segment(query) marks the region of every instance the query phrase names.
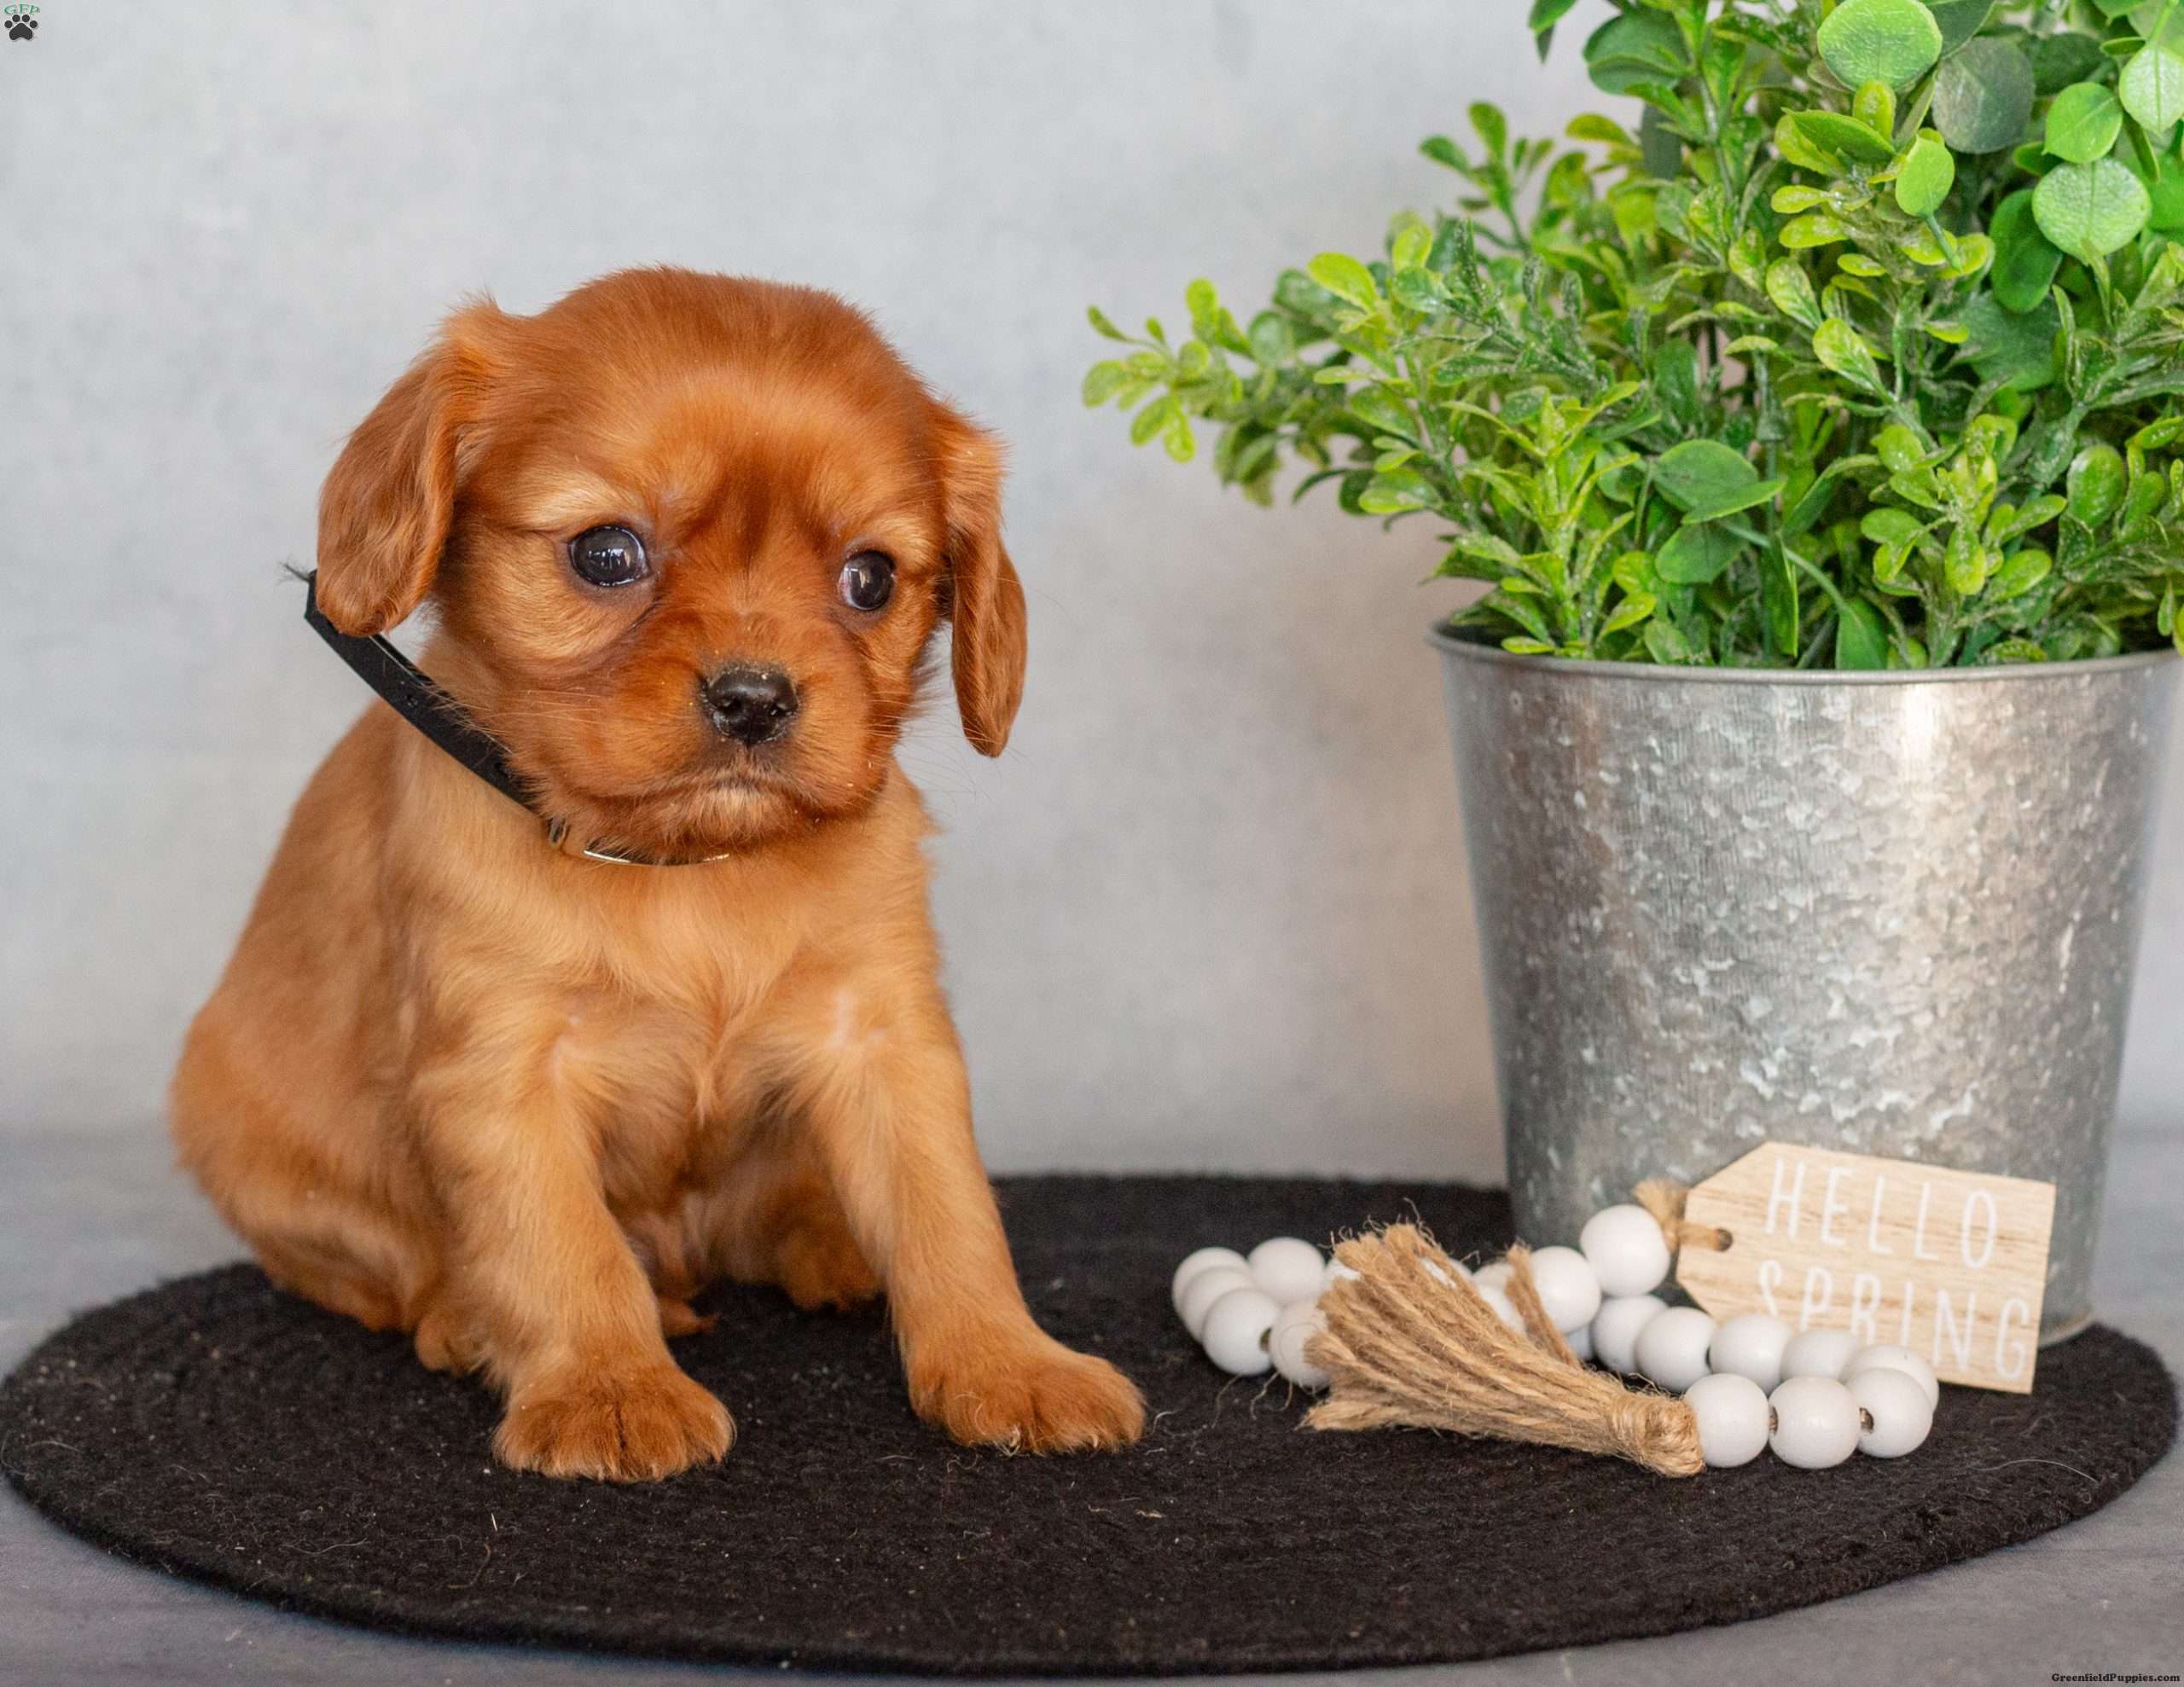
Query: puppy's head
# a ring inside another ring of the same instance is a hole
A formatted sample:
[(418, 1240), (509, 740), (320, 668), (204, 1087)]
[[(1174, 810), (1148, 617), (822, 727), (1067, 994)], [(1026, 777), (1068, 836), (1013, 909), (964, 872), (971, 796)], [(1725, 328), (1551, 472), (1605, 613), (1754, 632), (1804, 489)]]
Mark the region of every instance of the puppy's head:
[(827, 293), (746, 280), (659, 269), (607, 275), (529, 318), (481, 304), (461, 311), (349, 439), (322, 495), (319, 600), (334, 625), (354, 635), (386, 630), (431, 596), (461, 657), (462, 695), (551, 813), (579, 836), (671, 855), (746, 847), (862, 810), (881, 787), (937, 623), (951, 618), (955, 687), (967, 736), (989, 756), (1005, 744), (1021, 692), (1025, 648), (1024, 595), (999, 536), (999, 452), (993, 439), (931, 396), (861, 314)]

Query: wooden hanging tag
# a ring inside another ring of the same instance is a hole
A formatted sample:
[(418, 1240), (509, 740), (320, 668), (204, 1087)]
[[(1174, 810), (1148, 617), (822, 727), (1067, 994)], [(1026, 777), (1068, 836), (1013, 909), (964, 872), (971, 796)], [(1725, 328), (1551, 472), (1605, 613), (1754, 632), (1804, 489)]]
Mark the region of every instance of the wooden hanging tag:
[[(1902, 1344), (1927, 1359), (1942, 1382), (2013, 1393), (2029, 1392), (2033, 1381), (2054, 1200), (2053, 1184), (1769, 1142), (1692, 1189), (1686, 1203), (1677, 1280), (1716, 1319), (1757, 1310), (1784, 1318), (1796, 1329), (1848, 1329), (1862, 1344)], [(1709, 1249), (1699, 1226), (1725, 1232), (1726, 1247)]]

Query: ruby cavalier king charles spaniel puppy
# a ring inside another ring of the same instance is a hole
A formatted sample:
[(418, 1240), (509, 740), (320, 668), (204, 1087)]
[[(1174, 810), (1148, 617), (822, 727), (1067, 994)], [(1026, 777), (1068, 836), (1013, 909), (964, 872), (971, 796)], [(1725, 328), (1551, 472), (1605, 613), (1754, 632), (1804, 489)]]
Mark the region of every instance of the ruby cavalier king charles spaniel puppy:
[(1002, 541), (997, 442), (931, 394), (860, 313), (821, 291), (654, 269), (606, 276), (531, 317), (465, 307), (351, 436), (323, 486), (315, 600), (340, 635), (377, 635), (431, 602), (434, 627), (420, 661), (437, 690), (503, 748), (521, 807), (379, 703), (369, 707), (304, 790), (224, 978), (190, 1028), (171, 1098), (180, 1157), (277, 1284), (371, 1328), (407, 1331), (427, 1366), (483, 1374), (505, 1401), (493, 1448), (507, 1464), (557, 1475), (655, 1479), (723, 1456), (735, 1435), (730, 1414), (671, 1357), (668, 1339), (704, 1327), (689, 1299), (712, 1279), (777, 1284), (799, 1307), (850, 1307), (884, 1291), (915, 1410), (960, 1441), (1043, 1452), (1119, 1447), (1141, 1433), (1141, 1396), (1112, 1366), (1052, 1340), (1029, 1315), (973, 1138), (964, 1059), (942, 991), (927, 902), (926, 813), (894, 754), (939, 623), (950, 623), (954, 689), (969, 742), (997, 755), (1018, 709), (1026, 650), (1025, 596)]

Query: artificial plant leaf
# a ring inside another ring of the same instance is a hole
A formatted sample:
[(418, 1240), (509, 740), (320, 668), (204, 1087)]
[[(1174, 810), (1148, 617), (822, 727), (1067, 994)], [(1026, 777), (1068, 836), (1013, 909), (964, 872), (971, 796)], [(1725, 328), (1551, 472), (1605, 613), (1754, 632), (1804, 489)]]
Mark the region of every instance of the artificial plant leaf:
[(2167, 130), (2184, 118), (2184, 59), (2160, 45), (2150, 44), (2141, 49), (2126, 63), (2118, 79), (2117, 96), (2123, 108), (2146, 130), (2157, 132)]
[(1618, 123), (1600, 113), (1581, 113), (1567, 125), (1565, 132), (1569, 138), (1627, 148), (1635, 144), (1633, 138)]
[(2156, 233), (2173, 235), (2184, 232), (2184, 160), (2173, 151), (2164, 153), (2158, 160), (2158, 173), (2150, 186), (2150, 212), (2147, 226)]
[(1766, 293), (1779, 310), (1809, 330), (1817, 328), (1822, 319), (1816, 295), (1803, 267), (1794, 259), (1781, 258), (1769, 264), (1764, 278)]
[(1436, 501), (1432, 484), (1413, 469), (1398, 468), (1374, 473), (1358, 495), (1359, 509), (1368, 513), (1391, 513), (1432, 508)]
[(2123, 502), (2128, 478), (2126, 461), (2113, 446), (2097, 441), (2082, 447), (2071, 461), (2065, 478), (2066, 509), (2069, 515), (2088, 528), (2097, 528), (2111, 516)]
[(2171, 415), (2164, 417), (2137, 430), (2129, 438), (2127, 443), (2144, 451), (2162, 449), (2184, 436), (2184, 416)]
[(2053, 100), (2045, 119), (2044, 151), (2071, 163), (2085, 163), (2110, 153), (2120, 132), (2124, 111), (2115, 93), (2102, 84), (2080, 83), (2064, 88)]
[(2025, 188), (2008, 195), (2000, 203), (1989, 223), (1995, 252), (1991, 282), (1993, 294), (2009, 310), (2021, 313), (2033, 309), (2047, 299), (2064, 254), (2041, 232), (2034, 209), (2034, 189)]
[(1776, 235), (1780, 244), (1788, 250), (1805, 250), (1844, 241), (1849, 237), (1849, 226), (1828, 212), (1815, 211), (1799, 215), (1783, 225)]
[(1684, 43), (1676, 23), (1664, 13), (1645, 9), (1622, 13), (1600, 26), (1586, 42), (1583, 54), (1590, 79), (1603, 91), (1621, 95), (1640, 83), (1676, 81), (1690, 69)]
[[(1843, 165), (1856, 165), (1880, 169), (1893, 160), (1894, 150), (1889, 141), (1856, 119), (1839, 113), (1811, 111), (1787, 113), (1778, 125), (1778, 145), (1783, 127), (1790, 129), (1807, 155), (1820, 158), (1820, 165), (1805, 164), (1804, 167), (1818, 169), (1826, 173), (1838, 173)], [(1801, 156), (1792, 161), (1804, 164)]]
[(1802, 185), (1788, 184), (1775, 188), (1769, 199), (1770, 207), (1780, 214), (1792, 216), (1827, 203), (1829, 196), (1823, 189)]
[(1850, 90), (1874, 80), (1895, 88), (1908, 84), (1936, 63), (1943, 50), (1943, 33), (1933, 14), (1921, 0), (1844, 0), (1821, 24), (1815, 38), (1829, 70)]
[(1722, 527), (1711, 524), (1687, 521), (1676, 530), (1655, 554), (1654, 565), (1660, 577), (1671, 584), (1702, 585), (1718, 578), (1734, 561), (1740, 548), (1740, 542)]
[(1641, 593), (1625, 596), (1601, 625), (1604, 635), (1627, 629), (1643, 622), (1653, 614), (1657, 606), (1657, 600), (1652, 595)]
[(2042, 234), (2064, 252), (2088, 260), (2106, 256), (2129, 243), (2145, 225), (2152, 210), (2147, 189), (2127, 166), (2110, 157), (2086, 163), (2061, 165), (2044, 177), (2035, 191), (2034, 213)]
[(1821, 175), (1833, 176), (1841, 173), (1843, 161), (1817, 144), (1806, 139), (1795, 120), (1795, 114), (1786, 113), (1777, 120), (1774, 136), (1776, 150), (1788, 164)]
[(1966, 304), (1960, 316), (1968, 335), (1962, 354), (1984, 381), (1997, 382), (2017, 392), (2030, 392), (2051, 384), (2057, 377), (2055, 340), (2061, 322), (2052, 297), (2043, 295), (2026, 312), (2013, 311), (1990, 292), (1978, 294)]
[(1899, 208), (1908, 215), (1922, 218), (1941, 207), (1954, 184), (1955, 171), (1953, 155), (1938, 139), (1922, 135), (1908, 148), (1894, 183), (1894, 194)]
[(1989, 581), (1990, 596), (2006, 602), (2035, 588), (2053, 570), (2053, 559), (2046, 550), (2029, 546), (2007, 557)]
[(1994, 256), (1992, 241), (1984, 234), (1972, 233), (1958, 235), (1955, 240), (1955, 256), (1953, 261), (1945, 258), (1940, 274), (1943, 279), (1951, 280), (1976, 275), (1984, 271)]
[(1852, 323), (1837, 316), (1824, 321), (1813, 334), (1813, 350), (1819, 361), (1831, 370), (1870, 391), (1884, 391), (1878, 364), (1871, 348)]
[(1470, 107), (1467, 114), (1472, 125), (1484, 146), (1489, 158), (1499, 161), (1507, 155), (1507, 126), (1506, 116), (1498, 107), (1486, 101), (1474, 101)]
[(1095, 407), (1104, 404), (1130, 382), (1132, 377), (1121, 362), (1111, 360), (1096, 362), (1087, 371), (1081, 389), (1083, 401), (1087, 407)]
[(1254, 316), (1246, 333), (1253, 357), (1262, 365), (1278, 364), (1293, 355), (1295, 343), (1293, 332), (1287, 318), (1274, 311), (1267, 310)]
[(1187, 463), (1195, 455), (1195, 438), (1187, 412), (1179, 404), (1168, 420), (1162, 432), (1164, 448), (1172, 461)]
[(1959, 525), (1951, 535), (1944, 551), (1944, 574), (1949, 584), (1960, 595), (1968, 598), (1978, 594), (1986, 582), (1988, 565), (1987, 554), (1978, 542), (1976, 531), (1969, 525)]
[(1894, 547), (1901, 547), (1917, 538), (1924, 530), (1922, 524), (1908, 512), (1891, 506), (1877, 506), (1867, 511), (1861, 519), (1859, 528), (1862, 536), (1873, 542)]
[(1885, 467), (1893, 474), (1915, 472), (1924, 467), (1927, 451), (1919, 437), (1908, 427), (1899, 422), (1891, 423), (1879, 430), (1872, 441), (1872, 449)]
[(1647, 649), (1655, 662), (1665, 665), (1689, 662), (1694, 654), (1688, 641), (1672, 623), (1655, 617), (1646, 623), (1641, 635)]
[(1977, 34), (1993, 9), (1996, 0), (1928, 0), (1928, 9), (1933, 16), (1941, 33), (1941, 53), (1944, 56), (1954, 52)]
[(2174, 53), (2184, 53), (2184, 17), (2169, 0), (2138, 0), (2127, 9), (2130, 26), (2145, 44), (2160, 46)]
[(1786, 484), (1783, 478), (1777, 477), (1752, 482), (1740, 491), (1725, 495), (1711, 501), (1696, 503), (1687, 511), (1687, 519), (1693, 522), (1711, 521), (1772, 501), (1780, 495)]
[(1802, 614), (1797, 569), (1778, 542), (1762, 556), (1761, 571), (1762, 609), (1768, 638), (1775, 653), (1786, 661), (1792, 661), (1798, 655)]
[(1683, 160), (1683, 142), (1670, 127), (1657, 108), (1649, 105), (1645, 107), (1641, 119), (1639, 140), (1641, 159), (1647, 173), (1662, 180), (1673, 180), (1682, 173)]
[(2013, 146), (2023, 136), (2035, 99), (2032, 66), (2015, 43), (1989, 36), (1969, 40), (1940, 65), (1934, 78), (1931, 107), (1934, 122), (1949, 145), (1959, 152), (1981, 154)]
[(1684, 441), (1663, 453), (1654, 464), (1654, 484), (1665, 498), (1697, 520), (1710, 519), (1695, 513), (1698, 509), (1741, 494), (1758, 479), (1757, 469), (1741, 454), (1717, 439), (1699, 438)]
[(1834, 655), (1836, 669), (1849, 670), (1876, 670), (1886, 668), (1887, 641), (1885, 624), (1877, 609), (1862, 600), (1851, 600), (1844, 604), (1838, 619)]
[(1181, 403), (1171, 395), (1167, 395), (1143, 406), (1133, 415), (1129, 436), (1133, 445), (1143, 445), (1166, 428), (1173, 418), (1182, 414)]
[(2071, 84), (2090, 77), (2104, 65), (2105, 58), (2100, 41), (2083, 33), (2065, 31), (2038, 38), (2030, 42), (2027, 49), (2035, 76), (2036, 93), (2041, 96), (2054, 94)]
[(1310, 279), (1338, 298), (1362, 310), (1372, 310), (1379, 302), (1377, 287), (1370, 270), (1362, 263), (1345, 254), (1329, 252), (1317, 255), (1305, 267)]
[(1884, 82), (1870, 81), (1859, 87), (1853, 99), (1851, 115), (1884, 137), (1893, 134), (1896, 119), (1896, 101), (1892, 90)]
[(1663, 341), (1655, 351), (1650, 367), (1654, 397), (1675, 422), (1685, 428), (1696, 429), (1699, 420), (1699, 358), (1697, 347), (1690, 339), (1673, 339)]

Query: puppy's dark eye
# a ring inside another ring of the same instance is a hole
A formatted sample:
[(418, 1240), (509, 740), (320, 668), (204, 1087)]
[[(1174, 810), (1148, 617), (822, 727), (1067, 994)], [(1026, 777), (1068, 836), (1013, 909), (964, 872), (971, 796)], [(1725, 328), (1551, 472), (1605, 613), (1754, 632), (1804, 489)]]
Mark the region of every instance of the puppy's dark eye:
[(895, 565), (891, 558), (877, 551), (864, 551), (851, 557), (845, 565), (838, 581), (840, 595), (847, 605), (860, 611), (873, 612), (884, 608), (892, 596), (895, 577)]
[(616, 525), (601, 525), (578, 535), (569, 545), (572, 571), (587, 583), (598, 587), (618, 587), (636, 583), (649, 572), (649, 565), (642, 542), (628, 529)]

